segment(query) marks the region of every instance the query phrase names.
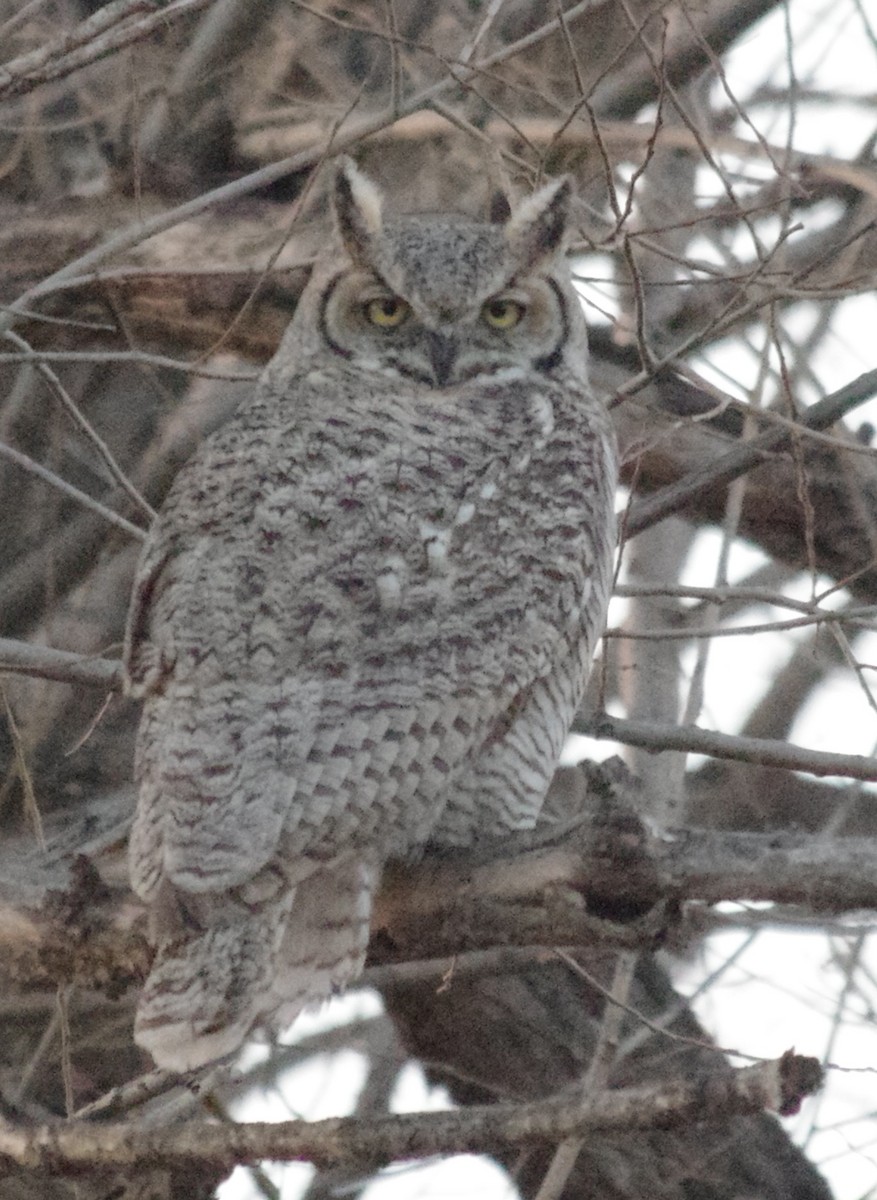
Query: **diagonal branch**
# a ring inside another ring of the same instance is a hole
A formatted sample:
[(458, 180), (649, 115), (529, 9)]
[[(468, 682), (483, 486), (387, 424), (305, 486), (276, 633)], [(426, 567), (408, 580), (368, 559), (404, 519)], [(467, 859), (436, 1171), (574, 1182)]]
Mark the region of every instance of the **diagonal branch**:
[(78, 1121), (29, 1128), (0, 1120), (0, 1156), (29, 1169), (54, 1171), (104, 1167), (227, 1165), (271, 1160), (313, 1162), (324, 1168), (358, 1164), (371, 1166), (438, 1155), (523, 1147), (599, 1131), (622, 1131), (671, 1128), (766, 1110), (788, 1114), (796, 1111), (802, 1099), (819, 1088), (823, 1076), (817, 1060), (788, 1052), (780, 1058), (726, 1073), (603, 1092), (595, 1096), (568, 1091), (537, 1102), (473, 1106), (464, 1110), (395, 1114), (371, 1118), (343, 1117), (314, 1122), (295, 1121), (233, 1125), (197, 1121), (156, 1129), (136, 1128), (129, 1123), (96, 1125)]
[[(761, 463), (765, 454), (784, 447), (790, 440), (791, 434), (783, 428), (773, 428), (730, 451), (717, 460), (662, 489), (654, 495), (637, 501), (632, 505), (625, 523), (626, 537), (632, 537), (672, 514), (680, 511), (711, 489), (729, 483)], [(823, 430), (834, 424), (877, 393), (877, 369), (864, 373), (841, 389), (825, 397), (801, 414), (798, 422), (806, 429)]]
[(131, 536), (139, 540), (145, 539), (147, 531), (129, 521), (100, 502), (69, 483), (28, 456), (16, 450), (4, 442), (0, 442), (0, 456), (43, 481), (80, 505), (96, 513)]
[(137, 41), (143, 40), (178, 17), (188, 15), (212, 4), (216, 0), (174, 0), (167, 4), (159, 4), (154, 0), (117, 0), (103, 6), (95, 13), (59, 39), (0, 66), (0, 98), (22, 95), (51, 80), (60, 79)]
[(652, 751), (674, 750), (804, 772), (818, 776), (838, 776), (870, 782), (877, 781), (877, 758), (813, 750), (790, 743), (782, 739), (768, 739), (730, 735), (689, 725), (680, 726), (616, 718), (607, 713), (601, 713), (574, 725), (574, 732), (598, 739), (610, 740)]

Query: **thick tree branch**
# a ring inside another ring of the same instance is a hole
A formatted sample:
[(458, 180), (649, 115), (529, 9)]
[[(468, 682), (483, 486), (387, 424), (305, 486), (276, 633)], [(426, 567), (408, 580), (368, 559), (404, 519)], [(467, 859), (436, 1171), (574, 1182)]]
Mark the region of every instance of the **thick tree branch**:
[(191, 1122), (175, 1127), (146, 1130), (127, 1123), (99, 1125), (78, 1122), (29, 1128), (0, 1121), (0, 1157), (32, 1170), (71, 1170), (92, 1167), (226, 1165), (264, 1160), (311, 1161), (324, 1168), (355, 1164), (376, 1166), (397, 1160), (526, 1146), (597, 1132), (663, 1129), (768, 1110), (786, 1114), (796, 1112), (801, 1100), (819, 1088), (823, 1076), (817, 1060), (786, 1053), (779, 1059), (696, 1080), (675, 1080), (649, 1086), (614, 1090), (591, 1096), (567, 1092), (541, 1101), (512, 1105), (474, 1106), (464, 1110), (393, 1115), (374, 1118), (336, 1118), (311, 1123), (300, 1121), (238, 1125)]
[[(573, 826), (512, 837), (468, 855), (426, 857), (416, 866), (389, 866), (375, 905), (370, 962), (377, 966), (501, 948), (525, 947), (528, 954), (553, 946), (650, 948), (663, 939), (682, 902), (761, 901), (804, 906), (810, 911), (838, 912), (877, 908), (877, 839), (782, 833), (761, 834), (683, 829), (652, 837), (631, 810), (594, 798), (597, 809)], [(142, 980), (151, 953), (138, 929), (138, 911), (128, 894), (104, 888), (90, 861), (73, 847), (62, 853), (38, 851), (30, 838), (8, 838), (0, 856), (0, 990), (46, 990), (68, 981), (117, 994)], [(112, 806), (86, 823), (95, 840), (91, 854), (100, 873), (116, 879), (118, 848), (126, 830), (112, 817)]]
[(415, 872), (400, 868), (388, 872), (376, 905), (373, 928), (387, 931), (391, 949), (379, 941), (372, 946), (373, 962), (429, 957), (500, 946), (575, 943), (581, 945), (644, 945), (662, 936), (669, 911), (684, 900), (712, 904), (732, 900), (797, 904), (816, 911), (835, 912), (877, 908), (877, 840), (854, 837), (830, 839), (812, 835), (733, 833), (691, 829), (669, 830), (660, 838), (651, 838), (632, 816), (619, 811), (583, 824), (579, 831), (556, 846), (517, 854), (507, 849), (490, 862), (426, 859)]

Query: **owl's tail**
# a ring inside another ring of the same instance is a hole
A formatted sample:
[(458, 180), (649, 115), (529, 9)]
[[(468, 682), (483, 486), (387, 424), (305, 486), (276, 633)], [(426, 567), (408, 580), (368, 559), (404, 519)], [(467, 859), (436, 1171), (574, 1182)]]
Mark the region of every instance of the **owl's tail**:
[(325, 999), (355, 978), (362, 970), (368, 943), (372, 898), (379, 872), (374, 864), (348, 858), (321, 867), (292, 887), (251, 904), (214, 899), (212, 914), (206, 897), (197, 897), (197, 919), (204, 932), (185, 931), (160, 940), (154, 963), (140, 999), (135, 1022), (135, 1040), (162, 1068), (183, 1073), (235, 1052), (254, 1027), (286, 1028), (304, 1007)]
[(294, 908), (286, 925), (277, 960), (277, 968), (272, 990), (272, 1027), (277, 1030), (288, 1027), (302, 1009), (337, 992), (362, 972), (368, 946), (373, 895), (378, 882), (379, 870), (374, 864), (358, 859), (352, 862), (348, 859), (340, 866), (315, 872), (297, 886)]

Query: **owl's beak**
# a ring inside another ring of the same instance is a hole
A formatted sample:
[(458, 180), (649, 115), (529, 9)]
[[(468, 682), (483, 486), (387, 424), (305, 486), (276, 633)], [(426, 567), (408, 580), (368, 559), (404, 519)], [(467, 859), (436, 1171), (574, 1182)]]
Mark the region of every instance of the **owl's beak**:
[(426, 335), (429, 355), (436, 383), (440, 386), (445, 386), (450, 380), (457, 354), (457, 346), (454, 339), (433, 331), (428, 331)]

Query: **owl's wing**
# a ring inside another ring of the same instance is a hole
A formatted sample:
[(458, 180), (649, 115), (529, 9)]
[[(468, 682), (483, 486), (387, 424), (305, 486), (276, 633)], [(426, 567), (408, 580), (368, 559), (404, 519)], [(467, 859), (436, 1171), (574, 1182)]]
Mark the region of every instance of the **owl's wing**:
[(234, 1051), (255, 1024), (288, 1025), (303, 1007), (323, 999), (361, 973), (367, 947), (372, 897), (383, 857), (427, 842), (452, 780), (483, 735), (484, 697), (470, 696), (457, 703), (420, 694), (390, 678), (335, 682), (331, 686), (293, 677), (271, 688), (243, 680), (214, 682), (207, 688), (179, 684), (172, 674), (145, 703), (137, 755), (141, 794), (130, 846), (133, 885), (151, 905), (156, 957), (138, 1007), (135, 1037), (161, 1067), (188, 1070)]
[[(506, 728), (509, 721), (494, 719), (503, 707), (502, 694), (476, 693), (455, 700), (420, 694), (387, 675), (364, 686), (328, 687), (305, 714), (302, 701), (307, 681), (291, 679), (268, 708), (263, 687), (250, 690), (238, 683), (215, 686), (209, 697), (168, 680), (163, 691), (147, 699), (140, 736), (141, 797), (131, 841), (132, 878), (138, 891), (151, 902), (156, 957), (138, 1007), (135, 1036), (160, 1066), (175, 1070), (192, 1069), (235, 1050), (255, 1024), (288, 1025), (303, 1007), (323, 999), (361, 973), (367, 947), (372, 897), (383, 858), (427, 843), (455, 781), (491, 726)], [(244, 725), (235, 729), (236, 710)]]
[(478, 691), (462, 698), (430, 692), (428, 685), (400, 687), (398, 680), (373, 669), (368, 679), (329, 681), (293, 674), (275, 684), (228, 678), (199, 683), (189, 674), (182, 683), (172, 675), (146, 700), (139, 734), (136, 769), (141, 791), (130, 846), (133, 885), (140, 895), (151, 900), (165, 878), (186, 891), (201, 893), (239, 886), (253, 877), (281, 848), (291, 882), (305, 877), (320, 863), (350, 849), (379, 847), (383, 855), (404, 854), (428, 841), (451, 782), (508, 702), (501, 692)]
[[(140, 796), (131, 842), (132, 882), (143, 899), (152, 899), (164, 879), (193, 894), (217, 891), (247, 882), (276, 854), (282, 836), (287, 860), (302, 875), (312, 869), (310, 859), (326, 860), (357, 845), (402, 854), (426, 842), (450, 782), (489, 727), (515, 699), (515, 686), (505, 680), (503, 639), (496, 627), (487, 651), (473, 643), (482, 635), (465, 629), (480, 568), (459, 584), (460, 597), (436, 610), (434, 580), (412, 583), (414, 614), (379, 613), (373, 621), (359, 592), (380, 590), (368, 531), (337, 540), (299, 529), (283, 560), (269, 518), (285, 532), (308, 512), (309, 496), (291, 487), (280, 506), (273, 494), (266, 509), (221, 537), (194, 524), (195, 497), (206, 470), (197, 462), (188, 471), (152, 533), (135, 585), (125, 653), (131, 692), (145, 697), (135, 760)], [(491, 608), (482, 621), (495, 624)]]
[[(125, 637), (124, 663), (128, 693), (145, 699), (137, 741), (135, 773), (141, 789), (129, 846), (132, 886), (145, 899), (152, 900), (165, 880), (195, 893), (230, 887), (252, 878), (274, 854), (295, 787), (295, 767), (288, 755), (262, 757), (251, 750), (253, 741), (259, 742), (263, 726), (273, 727), (278, 687), (243, 679), (246, 663), (224, 661), (220, 628), (210, 628), (210, 598), (213, 593), (216, 547), (209, 537), (189, 538), (182, 554), (177, 544), (178, 534), (160, 521), (148, 542), (137, 573)], [(318, 700), (313, 687), (296, 687), (295, 726), (287, 729), (291, 743), (304, 747), (309, 741)]]

